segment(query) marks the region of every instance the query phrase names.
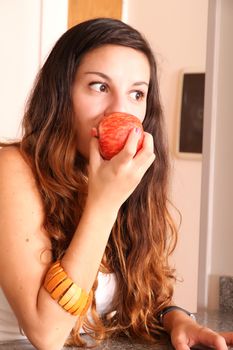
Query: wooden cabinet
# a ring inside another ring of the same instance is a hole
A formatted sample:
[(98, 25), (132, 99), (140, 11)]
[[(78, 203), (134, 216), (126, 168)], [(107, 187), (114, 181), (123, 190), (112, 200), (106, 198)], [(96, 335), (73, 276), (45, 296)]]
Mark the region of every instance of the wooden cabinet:
[(101, 17), (108, 17), (112, 18), (121, 19), (122, 13), (122, 0), (68, 0), (68, 28), (69, 28), (79, 23), (92, 18)]

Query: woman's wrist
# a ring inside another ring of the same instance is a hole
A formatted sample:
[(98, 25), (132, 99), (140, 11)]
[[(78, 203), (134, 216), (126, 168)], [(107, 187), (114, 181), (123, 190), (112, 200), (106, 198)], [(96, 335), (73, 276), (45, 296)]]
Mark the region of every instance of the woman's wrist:
[(176, 327), (178, 323), (191, 321), (192, 322), (196, 320), (194, 314), (180, 307), (173, 305), (174, 306), (170, 306), (166, 307), (159, 312), (157, 316), (160, 325), (165, 328), (165, 330), (169, 332), (169, 334), (175, 325)]
[(116, 220), (118, 214), (119, 208), (109, 203), (109, 201), (98, 198), (99, 199), (95, 199), (88, 197), (87, 198), (87, 199), (84, 211), (88, 213), (93, 212), (95, 216), (97, 216), (101, 217), (103, 214), (106, 220)]

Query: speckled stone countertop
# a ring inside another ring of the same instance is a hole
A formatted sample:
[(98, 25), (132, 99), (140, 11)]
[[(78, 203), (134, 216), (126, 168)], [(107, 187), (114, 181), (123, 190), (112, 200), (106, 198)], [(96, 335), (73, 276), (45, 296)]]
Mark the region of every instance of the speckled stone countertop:
[[(209, 311), (199, 311), (196, 315), (197, 321), (201, 324), (209, 327), (217, 331), (233, 331), (233, 315), (231, 312)], [(126, 339), (122, 338), (122, 339), (113, 340), (109, 340), (103, 343), (99, 346), (94, 348), (96, 350), (171, 350), (173, 349), (169, 341), (162, 345), (150, 345), (142, 343), (136, 342), (130, 339)], [(0, 350), (31, 350), (36, 349), (26, 341), (16, 341), (14, 342), (0, 342)], [(208, 348), (198, 346), (192, 349), (206, 349)], [(70, 348), (63, 348), (67, 350), (78, 349), (76, 348), (68, 347)], [(228, 348), (233, 350), (233, 346)]]

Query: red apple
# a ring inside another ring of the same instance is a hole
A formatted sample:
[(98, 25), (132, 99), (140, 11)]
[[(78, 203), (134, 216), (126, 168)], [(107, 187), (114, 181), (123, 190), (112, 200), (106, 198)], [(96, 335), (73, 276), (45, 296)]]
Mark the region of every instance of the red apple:
[(132, 115), (124, 113), (119, 112), (115, 112), (104, 117), (100, 122), (97, 128), (97, 136), (99, 140), (100, 153), (104, 159), (109, 160), (121, 151), (125, 144), (127, 139), (130, 132), (133, 128), (137, 128), (141, 129), (141, 135), (139, 139), (137, 147), (137, 151), (142, 147), (143, 137), (143, 127), (141, 121), (136, 117)]

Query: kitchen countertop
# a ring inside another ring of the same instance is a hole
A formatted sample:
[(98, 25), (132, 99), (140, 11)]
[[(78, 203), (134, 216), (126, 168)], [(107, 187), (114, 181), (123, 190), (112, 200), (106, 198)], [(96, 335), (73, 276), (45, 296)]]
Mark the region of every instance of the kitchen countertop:
[[(233, 331), (233, 316), (231, 312), (209, 311), (208, 312), (200, 310), (196, 315), (197, 321), (204, 326), (207, 326), (211, 328), (216, 331)], [(120, 338), (117, 339), (109, 340), (94, 348), (96, 350), (171, 350), (173, 349), (169, 341), (162, 345), (150, 345), (142, 343), (136, 342), (130, 339)], [(28, 342), (24, 341), (20, 341), (8, 342), (0, 342), (0, 350), (31, 350), (36, 349)], [(67, 350), (78, 349), (72, 347), (63, 347)], [(203, 347), (196, 347), (192, 349), (208, 349)], [(233, 346), (228, 348), (233, 350)]]

